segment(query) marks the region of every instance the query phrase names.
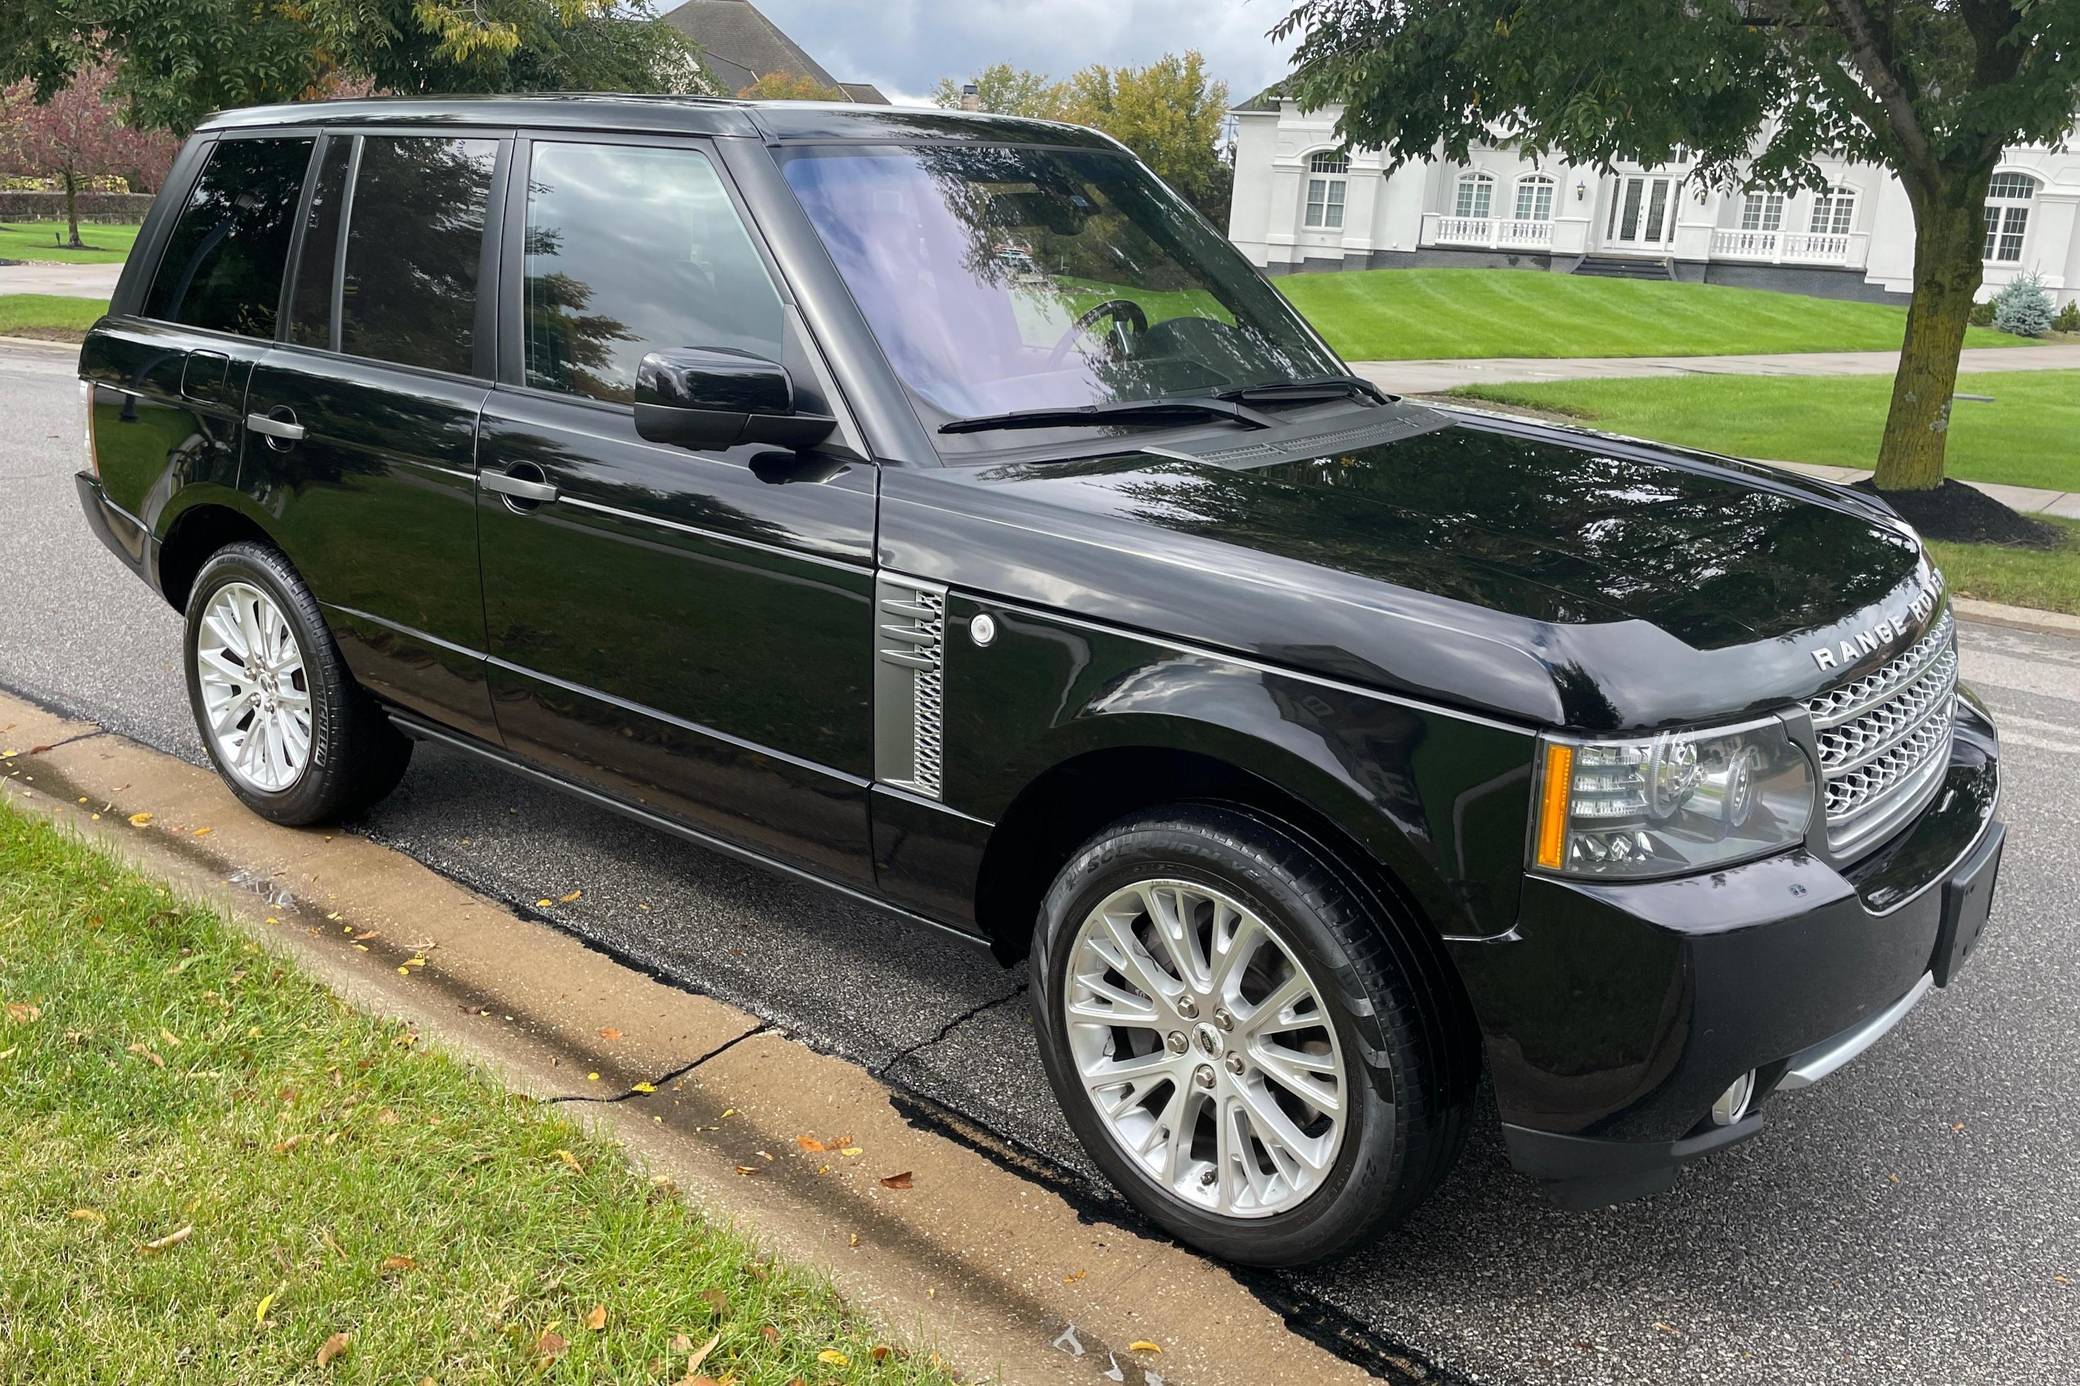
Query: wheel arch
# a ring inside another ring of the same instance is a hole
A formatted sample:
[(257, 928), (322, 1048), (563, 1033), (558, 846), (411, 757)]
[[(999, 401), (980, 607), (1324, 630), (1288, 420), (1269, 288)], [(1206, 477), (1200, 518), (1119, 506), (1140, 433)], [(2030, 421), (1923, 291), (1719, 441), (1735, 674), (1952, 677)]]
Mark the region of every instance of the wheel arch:
[(184, 611), (195, 577), (211, 555), (231, 543), (248, 539), (281, 548), (250, 500), (238, 492), (216, 487), (190, 489), (208, 492), (192, 496), (162, 519), (163, 531), (156, 544), (156, 586), (175, 611)]

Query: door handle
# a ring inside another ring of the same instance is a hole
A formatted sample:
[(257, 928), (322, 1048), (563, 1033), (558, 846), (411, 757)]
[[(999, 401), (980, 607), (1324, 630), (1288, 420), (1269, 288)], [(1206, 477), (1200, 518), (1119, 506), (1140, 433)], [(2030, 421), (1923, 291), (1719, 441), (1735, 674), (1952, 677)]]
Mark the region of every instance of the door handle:
[(282, 444), (300, 441), (306, 436), (306, 428), (295, 420), (292, 412), (285, 407), (279, 407), (268, 414), (248, 413), (245, 418), (245, 426), (249, 430)]
[(523, 474), (523, 469), (539, 477), (543, 475), (540, 468), (531, 463), (522, 463), (506, 473), (482, 472), (479, 476), (480, 485), (487, 491), (506, 497), (512, 501), (534, 504), (556, 502), (560, 495), (558, 487), (544, 480), (537, 480)]

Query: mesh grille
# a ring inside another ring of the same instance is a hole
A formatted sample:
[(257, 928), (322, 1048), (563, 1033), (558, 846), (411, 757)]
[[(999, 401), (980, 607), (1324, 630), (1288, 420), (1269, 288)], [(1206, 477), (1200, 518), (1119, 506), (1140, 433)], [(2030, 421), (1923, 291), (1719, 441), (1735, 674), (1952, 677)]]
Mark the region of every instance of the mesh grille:
[(1830, 848), (1847, 853), (1901, 820), (1947, 757), (1953, 726), (1958, 668), (1953, 618), (1947, 611), (1914, 646), (1878, 670), (1808, 700), (1820, 756)]

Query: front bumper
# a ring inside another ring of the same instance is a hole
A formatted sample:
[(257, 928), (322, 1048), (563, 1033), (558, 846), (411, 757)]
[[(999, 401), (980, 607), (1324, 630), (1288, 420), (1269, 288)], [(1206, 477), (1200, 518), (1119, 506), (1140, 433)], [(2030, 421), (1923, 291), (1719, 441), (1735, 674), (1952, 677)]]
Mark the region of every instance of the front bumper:
[[(2005, 833), (1998, 819), (1998, 742), (1991, 724), (1968, 698), (1959, 700), (1958, 728), (1943, 786), (1920, 816), (1886, 846), (1844, 870), (1803, 849), (1729, 870), (1676, 880), (1620, 884), (1527, 878), (1517, 929), (1501, 939), (1451, 945), (1480, 1020), (1511, 1162), (1567, 1206), (1591, 1207), (1666, 1189), (1681, 1164), (1757, 1134), (1769, 1094), (1816, 1082), (1883, 1037), (1930, 987), (1944, 985), (1977, 941)], [(1722, 1128), (1709, 1119), (1712, 1102), (1738, 1077), (1753, 1070), (1758, 1091), (1743, 1119)]]

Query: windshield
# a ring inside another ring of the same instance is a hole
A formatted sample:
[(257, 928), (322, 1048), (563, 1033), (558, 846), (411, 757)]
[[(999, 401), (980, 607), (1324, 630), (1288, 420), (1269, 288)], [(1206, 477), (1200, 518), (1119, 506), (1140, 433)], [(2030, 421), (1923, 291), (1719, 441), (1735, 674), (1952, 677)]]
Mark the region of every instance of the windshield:
[[(784, 172), (928, 426), (1001, 413), (1192, 396), (1335, 373), (1343, 369), (1232, 247), (1131, 157), (1108, 151), (996, 146), (852, 146), (782, 150)], [(941, 438), (943, 446), (989, 446), (968, 434)]]

